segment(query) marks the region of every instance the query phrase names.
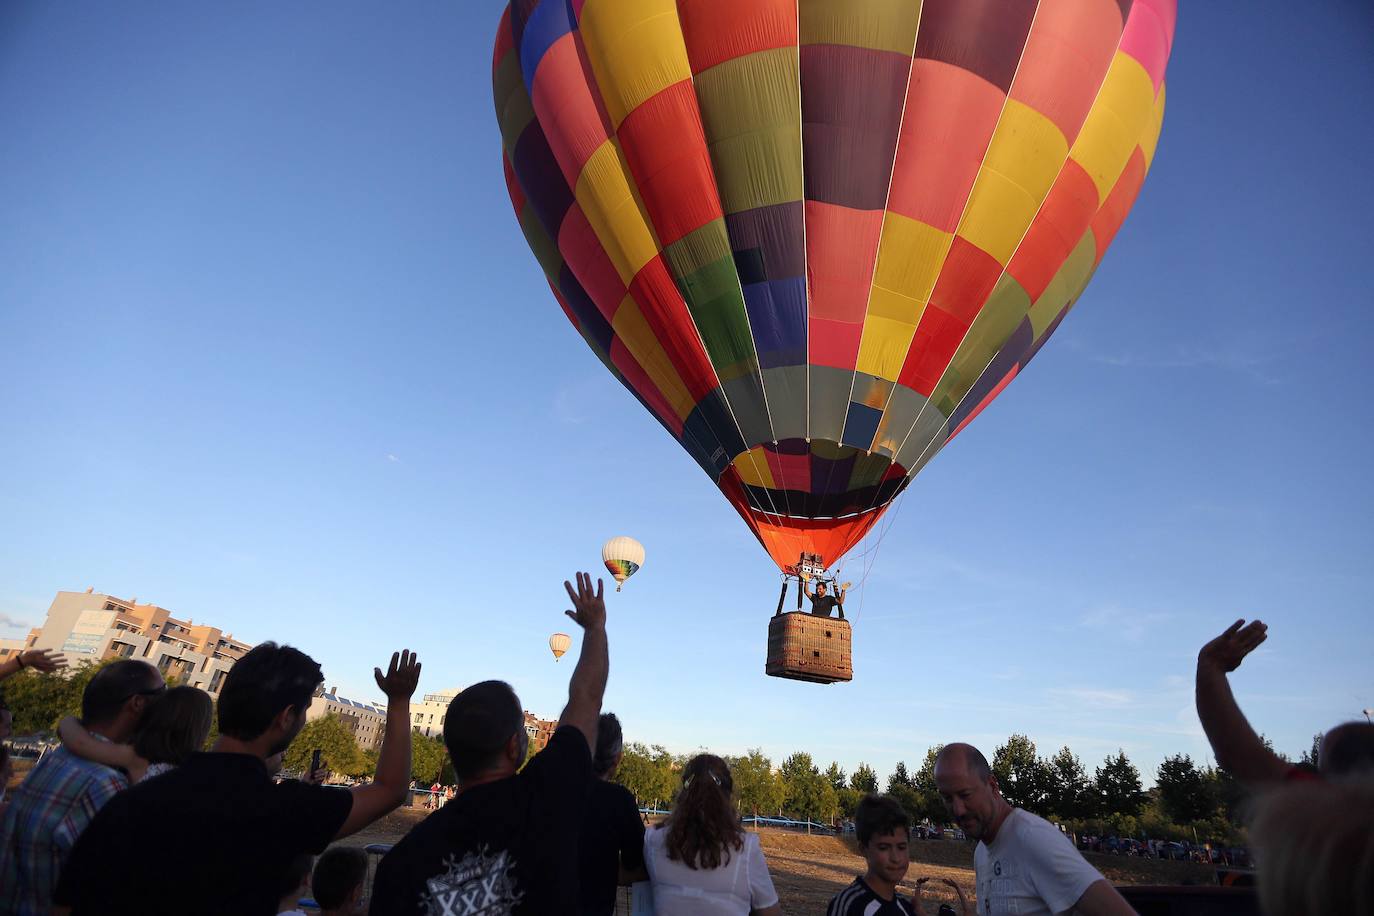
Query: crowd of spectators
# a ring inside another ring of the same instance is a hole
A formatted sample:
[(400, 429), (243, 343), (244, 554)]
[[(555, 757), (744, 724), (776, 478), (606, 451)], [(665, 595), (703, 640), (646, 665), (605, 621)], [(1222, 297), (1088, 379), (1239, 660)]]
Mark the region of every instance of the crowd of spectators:
[[(602, 584), (579, 572), (567, 614), (584, 632), (559, 724), (545, 748), (528, 760), (522, 703), (509, 683), (492, 680), (473, 685), (451, 700), (442, 732), (458, 785), (431, 790), (432, 812), (379, 860), (368, 896), (369, 859), (362, 850), (334, 844), (381, 818), (405, 800), (410, 782), (409, 704), (422, 668), (411, 651), (399, 651), (374, 676), (389, 705), (374, 781), (346, 789), (321, 786), (322, 770), (295, 781), (273, 779), (323, 677), (319, 664), (295, 648), (266, 642), (247, 653), (227, 675), (218, 701), (218, 739), (204, 752), (213, 710), (208, 696), (193, 687), (167, 687), (156, 667), (123, 659), (100, 668), (84, 689), (80, 716), (60, 723), (61, 745), (43, 756), (8, 799), (0, 794), (0, 913), (293, 914), (311, 897), (312, 911), (347, 916), (574, 913), (610, 916), (620, 886), (644, 887), (641, 908), (666, 916), (777, 916), (782, 910), (758, 836), (740, 824), (730, 767), (718, 756), (700, 753), (685, 764), (673, 808), (663, 822), (647, 827), (630, 792), (612, 782), (624, 752), (621, 722), (601, 709), (610, 663)], [(1374, 915), (1374, 725), (1347, 722), (1324, 735), (1317, 769), (1291, 765), (1271, 751), (1238, 708), (1227, 677), (1267, 637), (1263, 623), (1238, 621), (1198, 653), (1197, 712), (1219, 763), (1253, 789), (1251, 833), (1259, 872), (1259, 898), (1268, 916)], [(934, 779), (950, 818), (975, 846), (975, 898), (945, 877), (959, 908), (941, 904), (942, 914), (1013, 912), (1118, 916), (1135, 910), (1055, 825), (1006, 801), (985, 756), (970, 743), (945, 744), (934, 764)], [(869, 794), (857, 806), (853, 824), (866, 869), (829, 902), (827, 916), (915, 916), (930, 877), (917, 877), (911, 897), (900, 893), (910, 867), (911, 820), (897, 801)], [(27, 667), (50, 672), (62, 664), (52, 653), (26, 651), (0, 668), (0, 679)], [(0, 793), (8, 782), (8, 757), (0, 744)], [(10, 717), (0, 708), (0, 738), (9, 737)]]

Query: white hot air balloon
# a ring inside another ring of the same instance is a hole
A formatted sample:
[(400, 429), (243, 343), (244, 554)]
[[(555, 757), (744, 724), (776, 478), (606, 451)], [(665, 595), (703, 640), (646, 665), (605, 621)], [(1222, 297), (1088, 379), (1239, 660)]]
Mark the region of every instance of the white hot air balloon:
[(555, 633), (550, 636), (549, 641), (549, 646), (557, 662), (571, 645), (571, 638), (568, 634), (560, 633)]
[(620, 591), (623, 583), (644, 564), (644, 547), (636, 540), (626, 536), (618, 536), (610, 539), (603, 545), (602, 552), (603, 562), (617, 583), (616, 591)]

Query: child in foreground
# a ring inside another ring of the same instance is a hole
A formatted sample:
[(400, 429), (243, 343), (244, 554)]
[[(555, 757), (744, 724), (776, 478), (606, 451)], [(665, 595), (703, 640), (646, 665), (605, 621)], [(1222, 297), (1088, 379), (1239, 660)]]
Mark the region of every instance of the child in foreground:
[(911, 900), (902, 897), (897, 891), (910, 866), (909, 849), (910, 820), (906, 813), (896, 801), (887, 796), (868, 795), (856, 806), (855, 827), (860, 848), (867, 865), (867, 872), (856, 879), (830, 901), (826, 916), (916, 916), (917, 910)]

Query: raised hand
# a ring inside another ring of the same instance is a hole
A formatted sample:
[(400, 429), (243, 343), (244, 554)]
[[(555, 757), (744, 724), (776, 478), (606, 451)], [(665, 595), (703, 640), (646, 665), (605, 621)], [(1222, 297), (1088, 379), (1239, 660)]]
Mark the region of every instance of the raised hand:
[(374, 676), (379, 687), (384, 693), (390, 703), (408, 701), (417, 688), (421, 667), (416, 655), (408, 649), (392, 655), (387, 672), (384, 676), (380, 668), (374, 668)]
[(1242, 619), (1236, 621), (1221, 634), (1209, 642), (1200, 650), (1198, 660), (1200, 666), (1209, 666), (1228, 673), (1237, 669), (1245, 657), (1267, 639), (1267, 626), (1259, 620), (1254, 620), (1247, 624)]
[(48, 673), (68, 666), (65, 658), (54, 650), (46, 649), (29, 649), (20, 653), (20, 658), (23, 668), (35, 670), (42, 673)]
[(595, 594), (592, 590), (590, 573), (580, 572), (576, 574), (577, 582), (577, 589), (575, 593), (571, 583), (565, 580), (565, 586), (575, 610), (566, 610), (565, 614), (584, 629), (604, 628), (606, 620), (606, 612), (603, 596), (603, 582), (598, 578)]

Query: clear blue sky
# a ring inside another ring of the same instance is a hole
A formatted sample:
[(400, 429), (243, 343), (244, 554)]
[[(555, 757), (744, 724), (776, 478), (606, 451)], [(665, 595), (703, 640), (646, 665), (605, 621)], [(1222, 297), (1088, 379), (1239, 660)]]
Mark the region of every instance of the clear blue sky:
[(55, 590), (87, 588), (156, 603), (254, 640), (290, 641), (315, 655), (342, 691), (371, 698), (370, 668), (402, 645), (421, 652), (426, 692), (503, 676), (536, 713), (558, 715), (572, 658), (553, 663), (544, 639), (564, 626), (561, 581), (578, 568), (598, 568), (601, 540), (625, 532), (646, 543), (648, 564), (611, 606), (612, 675), (607, 700), (636, 740), (732, 753), (760, 745), (777, 760), (796, 749), (887, 774), (938, 741), (972, 740), (989, 752), (1012, 731), (1028, 733), (1046, 756), (1067, 742), (1090, 768), (1121, 746), (1147, 774), (1170, 752), (1207, 756), (1190, 699), (1194, 655), (1203, 641), (1240, 615), (1270, 622), (1270, 641), (1234, 678), (1244, 707), (1281, 750), (1296, 754), (1321, 730), (1374, 704), (1370, 358), (1374, 313), (1369, 281), (1374, 11), (1367, 3), (1185, 3), (1179, 21), (1161, 149), (1137, 205), (1080, 304), (1037, 361), (910, 486), (848, 607), (856, 626), (853, 684), (821, 688), (763, 677), (764, 639), (778, 590), (774, 567), (706, 477), (594, 359), (556, 306), (509, 210), (490, 93), (490, 51), (500, 6), (482, 3), (7, 5), (0, 12), (0, 298), (0, 637), (39, 622)]

